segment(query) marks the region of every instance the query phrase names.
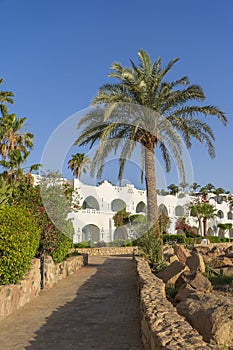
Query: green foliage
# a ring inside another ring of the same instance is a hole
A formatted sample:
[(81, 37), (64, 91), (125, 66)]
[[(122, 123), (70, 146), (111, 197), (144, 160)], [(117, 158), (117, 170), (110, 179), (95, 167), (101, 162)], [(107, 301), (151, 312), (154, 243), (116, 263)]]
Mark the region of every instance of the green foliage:
[(176, 243), (185, 243), (185, 236), (183, 235), (174, 235), (164, 234), (162, 235), (163, 243), (165, 244), (173, 242)]
[(12, 186), (8, 184), (6, 180), (0, 177), (0, 206), (8, 204), (8, 203), (12, 198), (13, 188)]
[(215, 236), (206, 236), (204, 237), (210, 241), (210, 243), (220, 243), (221, 241), (219, 237)]
[(156, 232), (156, 228), (154, 226), (146, 232), (143, 236), (136, 241), (136, 244), (141, 248), (144, 253), (150, 264), (155, 265), (162, 260), (163, 253), (162, 252), (162, 243), (161, 239), (157, 236)]
[(84, 242), (79, 242), (81, 243), (76, 243), (74, 244), (74, 248), (87, 248), (87, 244)]
[(126, 208), (125, 208), (121, 210), (116, 213), (113, 217), (113, 220), (116, 228), (117, 227), (122, 226), (129, 223), (129, 219), (130, 213), (128, 212), (126, 212)]
[(159, 229), (161, 233), (165, 233), (168, 228), (170, 224), (170, 220), (169, 216), (162, 212), (159, 216), (158, 222), (159, 226)]
[(39, 245), (40, 233), (37, 225), (33, 217), (26, 208), (10, 206), (5, 207), (0, 207), (0, 284), (10, 284), (17, 283), (23, 276), (26, 271), (30, 268), (31, 260), (35, 255)]
[(61, 177), (55, 172), (49, 172), (42, 175), (42, 179), (40, 185), (33, 187), (30, 182), (21, 182), (17, 189), (14, 192), (13, 199), (15, 203), (22, 203), (27, 207), (34, 217), (40, 229), (40, 245), (38, 251), (38, 255), (52, 255), (53, 253), (60, 245), (61, 240), (60, 235), (63, 234), (73, 241), (73, 236), (74, 230), (72, 222), (67, 218), (69, 213), (73, 210), (73, 206), (77, 207), (79, 198), (78, 194), (74, 192), (72, 187), (61, 179)]
[(52, 253), (52, 257), (54, 262), (58, 263), (63, 261), (67, 256), (68, 255), (71, 248), (72, 242), (70, 239), (63, 234), (59, 234), (59, 238), (57, 242), (55, 250)]

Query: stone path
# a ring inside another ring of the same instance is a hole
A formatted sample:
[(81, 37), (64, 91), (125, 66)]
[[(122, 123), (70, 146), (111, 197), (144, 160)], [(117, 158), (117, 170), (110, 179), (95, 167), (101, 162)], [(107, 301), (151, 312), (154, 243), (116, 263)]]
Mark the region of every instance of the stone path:
[(138, 300), (136, 290), (136, 279), (131, 257), (115, 257), (89, 257), (89, 265), (79, 270), (74, 274), (66, 279), (61, 281), (51, 289), (42, 291), (39, 296), (12, 315), (0, 322), (0, 350), (72, 350), (76, 349), (81, 350), (97, 349), (102, 350), (143, 350), (140, 336), (139, 313)]

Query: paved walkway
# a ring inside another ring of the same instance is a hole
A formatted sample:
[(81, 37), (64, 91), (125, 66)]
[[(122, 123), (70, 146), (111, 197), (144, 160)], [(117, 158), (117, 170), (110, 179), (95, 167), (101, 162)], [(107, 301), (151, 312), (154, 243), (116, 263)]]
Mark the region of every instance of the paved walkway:
[(51, 289), (42, 291), (39, 296), (12, 315), (0, 322), (0, 350), (72, 350), (76, 349), (83, 350), (97, 349), (102, 350), (142, 350), (143, 348), (140, 337), (139, 312), (136, 290), (136, 279), (131, 257), (121, 257), (89, 257), (89, 266), (82, 268), (66, 279), (61, 281)]

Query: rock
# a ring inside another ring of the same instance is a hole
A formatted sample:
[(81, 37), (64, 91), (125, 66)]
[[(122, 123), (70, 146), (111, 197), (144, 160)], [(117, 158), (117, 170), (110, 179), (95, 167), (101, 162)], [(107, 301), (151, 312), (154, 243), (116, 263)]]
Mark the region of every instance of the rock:
[(166, 254), (170, 255), (174, 255), (174, 248), (170, 245), (165, 245), (163, 248), (164, 257)]
[(188, 257), (186, 261), (186, 265), (188, 266), (191, 271), (199, 271), (203, 273), (205, 272), (205, 264), (202, 255), (197, 253), (192, 253), (191, 256)]
[(231, 246), (224, 250), (225, 252), (225, 256), (227, 256), (229, 258), (233, 258), (233, 246)]
[(216, 258), (221, 255), (225, 255), (225, 253), (223, 249), (218, 247), (213, 247), (212, 249), (207, 252), (207, 255), (213, 259)]
[(190, 294), (189, 298), (187, 298), (180, 302), (177, 306), (177, 310), (180, 315), (184, 316), (197, 331), (202, 335), (204, 340), (213, 344), (224, 346), (232, 348), (233, 344), (233, 308), (232, 299), (223, 296), (222, 295), (220, 299), (219, 296), (212, 293), (206, 294), (201, 293), (199, 294)]
[(217, 258), (212, 260), (211, 264), (213, 268), (219, 268), (228, 267), (232, 267), (233, 265), (232, 260), (229, 258), (225, 256), (218, 256)]
[(187, 259), (190, 255), (189, 251), (186, 249), (185, 249), (183, 245), (176, 245), (175, 249), (175, 253), (177, 256), (179, 261), (185, 264)]
[(181, 274), (189, 268), (186, 265), (179, 261), (175, 261), (172, 263), (166, 268), (158, 273), (157, 276), (158, 278), (162, 279), (165, 284), (169, 284), (174, 285), (176, 281), (180, 275)]
[(175, 284), (175, 288), (178, 290), (180, 287), (188, 285), (195, 290), (201, 292), (206, 292), (211, 290), (212, 288), (211, 282), (200, 272), (185, 271), (180, 275)]
[(174, 262), (175, 261), (179, 261), (177, 256), (175, 255), (171, 255), (166, 257), (166, 261), (170, 264)]
[(197, 246), (193, 248), (192, 252), (200, 253), (204, 255), (209, 251), (210, 251), (209, 247), (205, 246)]

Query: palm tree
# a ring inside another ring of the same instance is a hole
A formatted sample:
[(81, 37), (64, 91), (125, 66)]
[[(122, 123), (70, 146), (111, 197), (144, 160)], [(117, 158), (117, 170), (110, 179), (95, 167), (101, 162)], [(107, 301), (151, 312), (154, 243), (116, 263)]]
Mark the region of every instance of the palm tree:
[(83, 153), (75, 153), (77, 154), (73, 154), (71, 159), (69, 160), (68, 164), (68, 168), (69, 168), (73, 171), (73, 175), (79, 179), (80, 179), (82, 171), (83, 171), (85, 174), (88, 167), (89, 167), (90, 161), (88, 157)]
[(168, 190), (170, 190), (170, 194), (172, 195), (176, 195), (179, 191), (179, 187), (174, 184), (169, 184), (171, 185), (167, 186)]
[(197, 217), (199, 223), (199, 227), (198, 231), (202, 230), (201, 229), (201, 221), (203, 225), (203, 236), (206, 236), (207, 230), (207, 221), (210, 219), (214, 218), (216, 215), (216, 210), (213, 205), (210, 204), (205, 202), (195, 202), (197, 203), (192, 203), (189, 207), (189, 208), (191, 211), (191, 215)]
[(195, 192), (196, 192), (198, 188), (202, 187), (201, 186), (195, 182), (189, 187)]
[(181, 182), (179, 185), (179, 186), (183, 191), (184, 193), (185, 189), (189, 186), (189, 184), (185, 182)]
[[(167, 149), (171, 147), (175, 161), (179, 163), (178, 167), (182, 170), (182, 161), (179, 156), (180, 146), (177, 131), (182, 135), (187, 147), (191, 147), (193, 138), (206, 145), (209, 155), (213, 158), (215, 154), (213, 142), (214, 138), (213, 132), (207, 123), (203, 122), (198, 116), (203, 116), (211, 115), (215, 116), (226, 126), (227, 120), (223, 112), (216, 107), (209, 105), (204, 106), (192, 105), (193, 101), (203, 101), (205, 96), (200, 86), (196, 85), (190, 85), (188, 78), (185, 76), (177, 80), (169, 82), (166, 77), (167, 74), (178, 60), (178, 58), (171, 60), (166, 67), (162, 68), (160, 58), (152, 62), (148, 54), (142, 50), (138, 50), (139, 66), (130, 59), (131, 67), (124, 67), (118, 63), (111, 64), (112, 71), (108, 76), (116, 79), (117, 83), (105, 84), (100, 87), (97, 94), (91, 104), (96, 107), (81, 119), (78, 128), (84, 127), (75, 144), (81, 145), (90, 144), (91, 148), (95, 142), (99, 141), (99, 146), (93, 159), (93, 168), (99, 169), (98, 175), (103, 170), (104, 160), (112, 152), (121, 148), (119, 174), (121, 180), (126, 159), (131, 157), (136, 145), (141, 144), (142, 160), (142, 176), (145, 170), (145, 179), (147, 192), (148, 221), (150, 226), (157, 225), (158, 219), (158, 211), (156, 191), (156, 182), (154, 156), (156, 148), (160, 148), (166, 165), (166, 169), (170, 170), (170, 156)], [(184, 175), (181, 180), (185, 182)]]
[[(14, 95), (12, 92), (6, 91), (1, 91), (0, 89), (0, 111), (3, 116), (7, 113), (7, 108), (5, 104), (8, 103), (13, 104), (13, 99), (11, 98), (15, 96)], [(3, 82), (3, 79), (0, 79), (0, 84), (4, 83)]]

